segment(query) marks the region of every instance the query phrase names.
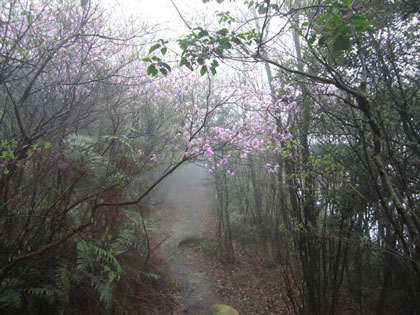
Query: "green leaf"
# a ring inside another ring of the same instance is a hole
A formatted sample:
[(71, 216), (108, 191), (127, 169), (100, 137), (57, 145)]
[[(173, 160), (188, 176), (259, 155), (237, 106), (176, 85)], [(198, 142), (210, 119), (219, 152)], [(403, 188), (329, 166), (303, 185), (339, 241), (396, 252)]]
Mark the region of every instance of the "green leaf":
[(47, 150), (51, 148), (51, 142), (47, 141), (45, 141), (44, 144), (44, 148)]
[(356, 30), (360, 31), (364, 31), (369, 25), (369, 23), (364, 16), (355, 15), (350, 18), (351, 22), (356, 28)]
[(211, 66), (215, 68), (219, 66), (219, 64), (217, 60), (213, 60), (211, 64)]
[(351, 0), (343, 0), (343, 4), (348, 7), (351, 7)]
[(158, 280), (160, 276), (158, 274), (146, 272), (141, 272), (145, 277), (150, 278), (156, 280)]
[(367, 28), (366, 26), (366, 31), (369, 31), (374, 33), (375, 31), (376, 33), (376, 29), (370, 26), (368, 26)]
[(162, 74), (166, 76), (168, 74), (168, 70), (164, 68), (160, 68), (159, 70)]
[(234, 43), (239, 45), (243, 43), (242, 42), (238, 37), (232, 37), (233, 38), (231, 39), (233, 43), (234, 41)]
[(147, 69), (147, 74), (149, 75), (156, 76), (158, 72), (155, 65), (153, 64), (151, 64)]
[(349, 51), (352, 47), (350, 40), (347, 36), (340, 35), (335, 38), (333, 42), (333, 49), (335, 52), (339, 52), (345, 50)]
[(311, 45), (315, 42), (316, 38), (316, 34), (314, 34), (309, 38), (308, 43), (310, 45)]
[(154, 45), (150, 47), (149, 51), (149, 55), (151, 53), (157, 49), (161, 47), (161, 44), (157, 43), (158, 44), (154, 44)]
[(171, 67), (167, 64), (165, 63), (161, 63), (161, 66), (165, 68), (170, 72), (171, 71)]
[(262, 5), (260, 7), (259, 5), (258, 12), (258, 13), (262, 15), (267, 13), (267, 7), (266, 7)]
[(161, 53), (163, 56), (166, 55), (167, 51), (167, 49), (168, 48), (165, 47), (161, 48)]
[(222, 36), (226, 36), (229, 32), (230, 31), (226, 28), (223, 28), (219, 30), (215, 33)]
[(202, 76), (206, 74), (208, 69), (207, 70), (207, 65), (206, 67), (205, 65), (201, 67), (200, 74)]
[(201, 38), (209, 35), (209, 32), (205, 30), (201, 30), (198, 34), (199, 35), (197, 35), (200, 40)]

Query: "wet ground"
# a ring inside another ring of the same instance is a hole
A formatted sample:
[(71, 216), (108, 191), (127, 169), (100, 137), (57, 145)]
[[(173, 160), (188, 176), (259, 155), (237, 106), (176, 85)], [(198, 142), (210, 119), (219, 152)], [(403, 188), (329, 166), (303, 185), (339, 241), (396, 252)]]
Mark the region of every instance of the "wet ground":
[(163, 258), (167, 261), (169, 269), (173, 272), (180, 290), (179, 307), (174, 314), (204, 314), (212, 304), (218, 303), (218, 297), (197, 257), (187, 247), (197, 245), (203, 235), (204, 227), (209, 217), (211, 194), (206, 184), (207, 170), (195, 165), (188, 165), (179, 170), (165, 182), (168, 190), (165, 202), (162, 206), (161, 215), (160, 230), (167, 239), (162, 245), (161, 249)]

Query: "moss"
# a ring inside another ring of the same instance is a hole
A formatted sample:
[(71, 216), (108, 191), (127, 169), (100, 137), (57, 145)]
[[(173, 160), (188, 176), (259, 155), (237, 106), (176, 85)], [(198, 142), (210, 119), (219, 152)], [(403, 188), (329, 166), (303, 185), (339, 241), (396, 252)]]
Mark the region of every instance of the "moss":
[(239, 315), (239, 312), (235, 309), (228, 305), (222, 304), (215, 304), (207, 311), (206, 315)]

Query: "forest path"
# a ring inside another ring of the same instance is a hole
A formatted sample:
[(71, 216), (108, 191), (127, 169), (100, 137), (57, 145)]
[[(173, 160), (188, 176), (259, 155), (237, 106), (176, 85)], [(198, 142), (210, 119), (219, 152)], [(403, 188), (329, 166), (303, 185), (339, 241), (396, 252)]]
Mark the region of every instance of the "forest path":
[(204, 183), (207, 177), (207, 170), (195, 165), (188, 165), (181, 168), (165, 182), (168, 192), (161, 210), (160, 230), (166, 239), (161, 247), (161, 253), (175, 277), (181, 292), (179, 307), (173, 314), (204, 314), (211, 305), (218, 302), (218, 297), (214, 288), (204, 272), (203, 265), (193, 251), (189, 251), (188, 244), (184, 248), (183, 244), (188, 243), (192, 245), (199, 243), (210, 217), (210, 203), (211, 193)]

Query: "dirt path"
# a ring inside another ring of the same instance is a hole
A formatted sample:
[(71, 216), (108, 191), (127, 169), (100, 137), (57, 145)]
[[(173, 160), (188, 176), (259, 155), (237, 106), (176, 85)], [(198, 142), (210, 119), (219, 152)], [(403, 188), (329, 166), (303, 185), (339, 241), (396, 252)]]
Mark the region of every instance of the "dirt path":
[(210, 193), (204, 184), (206, 176), (206, 170), (194, 165), (188, 165), (179, 170), (176, 174), (167, 181), (168, 192), (166, 200), (162, 207), (161, 214), (160, 231), (168, 238), (162, 245), (162, 256), (167, 262), (169, 268), (175, 276), (182, 295), (179, 299), (179, 309), (173, 314), (204, 314), (210, 306), (218, 301), (218, 297), (210, 283), (199, 260), (187, 246), (181, 246), (186, 243), (194, 245), (199, 243), (206, 223), (209, 217), (209, 205)]

